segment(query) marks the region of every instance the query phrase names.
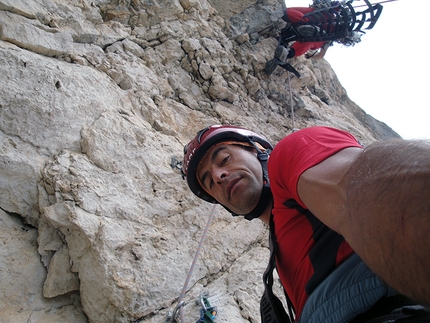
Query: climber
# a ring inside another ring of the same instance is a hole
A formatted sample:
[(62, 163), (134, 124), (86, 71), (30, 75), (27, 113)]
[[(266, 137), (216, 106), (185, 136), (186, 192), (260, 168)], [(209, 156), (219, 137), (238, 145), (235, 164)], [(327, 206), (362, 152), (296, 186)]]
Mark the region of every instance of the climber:
[(361, 12), (356, 12), (349, 2), (345, 3), (341, 3), (337, 1), (326, 1), (314, 0), (313, 5), (309, 7), (299, 7), (287, 8), (282, 18), (287, 23), (286, 27), (282, 29), (278, 38), (278, 45), (275, 51), (274, 58), (268, 61), (264, 70), (267, 75), (271, 75), (278, 65), (300, 77), (299, 74), (286, 60), (291, 58), (298, 57), (306, 53), (310, 50), (316, 50), (320, 49), (318, 53), (314, 55), (307, 55), (307, 58), (322, 59), (329, 48), (335, 41), (346, 46), (353, 46), (361, 41), (362, 29), (372, 29), (376, 23), (382, 11), (382, 5), (378, 4), (372, 6), (368, 0), (364, 0), (368, 8)]
[[(257, 218), (271, 225), (278, 250), (276, 254), (277, 270), (289, 301), (295, 309), (296, 322), (364, 322), (389, 313), (395, 308), (411, 304), (413, 299), (424, 304), (430, 304), (430, 187), (430, 142), (398, 140), (375, 142), (364, 149), (350, 133), (328, 127), (313, 127), (294, 132), (281, 140), (273, 150), (271, 144), (259, 134), (237, 126), (210, 126), (198, 132), (197, 136), (185, 146), (182, 172), (192, 192), (200, 198), (211, 203), (219, 203), (234, 215), (242, 215), (249, 220)], [(429, 315), (424, 307), (416, 306), (407, 315)]]
[(310, 13), (315, 11), (314, 7), (296, 7), (294, 8), (287, 8), (282, 19), (288, 23), (286, 27), (281, 32), (280, 43), (275, 50), (274, 58), (267, 62), (264, 70), (267, 75), (271, 75), (278, 65), (284, 67), (289, 65), (286, 60), (306, 54), (309, 51), (318, 51), (319, 54), (309, 55), (305, 58), (321, 59), (324, 57), (328, 49), (333, 44), (332, 40), (328, 42), (322, 41), (305, 42), (295, 41), (289, 47), (284, 39), (289, 39), (292, 31), (292, 24), (305, 23), (297, 27), (297, 33), (303, 37), (313, 37), (318, 31), (318, 27), (305, 24), (308, 22), (304, 14)]

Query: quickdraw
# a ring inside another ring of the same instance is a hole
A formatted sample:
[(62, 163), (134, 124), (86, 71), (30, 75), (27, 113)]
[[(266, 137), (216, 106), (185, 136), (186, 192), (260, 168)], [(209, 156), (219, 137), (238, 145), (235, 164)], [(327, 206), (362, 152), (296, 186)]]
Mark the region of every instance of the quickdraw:
[(167, 315), (165, 323), (180, 323), (180, 310), (185, 304), (185, 302), (184, 301), (180, 301), (174, 309), (173, 311), (169, 311)]
[[(214, 323), (217, 315), (217, 307), (211, 305), (208, 299), (208, 292), (202, 292), (199, 297), (198, 302), (201, 307), (200, 312), (200, 316), (196, 323)], [(166, 319), (165, 323), (182, 323), (180, 316), (180, 309), (185, 305), (185, 301), (180, 301), (174, 310), (169, 312)]]
[(211, 305), (206, 296), (203, 292), (200, 296), (200, 304), (202, 308), (201, 307), (200, 313), (200, 317), (198, 321), (195, 323), (214, 323), (217, 313), (217, 308)]

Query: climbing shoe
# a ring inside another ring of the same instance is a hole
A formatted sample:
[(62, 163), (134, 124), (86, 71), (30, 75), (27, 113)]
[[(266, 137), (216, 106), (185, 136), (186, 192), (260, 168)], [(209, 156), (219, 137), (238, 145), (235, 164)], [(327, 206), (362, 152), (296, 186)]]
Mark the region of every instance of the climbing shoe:
[(274, 58), (268, 61), (266, 64), (264, 71), (267, 75), (271, 75), (275, 70), (278, 65), (280, 65), (284, 64), (287, 58), (289, 51), (288, 49), (283, 46), (279, 45), (275, 50)]

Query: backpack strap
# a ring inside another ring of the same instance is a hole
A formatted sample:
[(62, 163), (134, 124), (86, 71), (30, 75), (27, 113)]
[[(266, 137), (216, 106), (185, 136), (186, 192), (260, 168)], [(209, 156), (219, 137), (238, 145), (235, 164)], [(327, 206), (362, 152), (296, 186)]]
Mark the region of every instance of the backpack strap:
[(430, 308), (425, 306), (419, 305), (414, 301), (400, 294), (392, 296), (381, 298), (376, 304), (366, 312), (359, 315), (357, 317), (350, 321), (350, 323), (389, 323), (402, 322), (406, 323), (430, 322)]
[(288, 315), (286, 312), (281, 301), (279, 299), (273, 292), (273, 271), (276, 267), (276, 257), (277, 247), (278, 247), (274, 231), (273, 215), (271, 213), (270, 220), (270, 234), (269, 238), (270, 252), (270, 257), (268, 265), (263, 275), (263, 281), (265, 290), (260, 302), (260, 307), (261, 323), (291, 323), (294, 316), (294, 308), (290, 299), (286, 293), (285, 293), (288, 309)]

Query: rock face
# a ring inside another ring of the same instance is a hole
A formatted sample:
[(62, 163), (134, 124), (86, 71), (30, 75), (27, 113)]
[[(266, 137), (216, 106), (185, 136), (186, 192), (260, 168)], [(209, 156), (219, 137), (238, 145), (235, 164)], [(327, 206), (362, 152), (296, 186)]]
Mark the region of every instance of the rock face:
[[(296, 59), (293, 63), (303, 76), (291, 79), (292, 115), (287, 73), (278, 70), (268, 79), (262, 72), (266, 61), (272, 57), (276, 41), (272, 36), (282, 14), (282, 0), (242, 1), (242, 6), (233, 7), (221, 0), (94, 0), (0, 0), (0, 242), (0, 322), (83, 322), (164, 322), (166, 315), (175, 305), (183, 286), (211, 208), (190, 193), (177, 168), (171, 166), (172, 160), (181, 159), (183, 147), (199, 129), (216, 122), (242, 125), (264, 134), (274, 143), (296, 128), (318, 125), (330, 125), (350, 131), (364, 144), (380, 138), (399, 137), (390, 128), (369, 116), (350, 100), (327, 62)], [(208, 290), (212, 304), (219, 308), (218, 322), (259, 322), (259, 301), (263, 288), (261, 277), (268, 259), (267, 228), (259, 222), (233, 218), (219, 206), (208, 236), (189, 283), (184, 312), (187, 321), (197, 321), (200, 308), (193, 302), (203, 290)]]

